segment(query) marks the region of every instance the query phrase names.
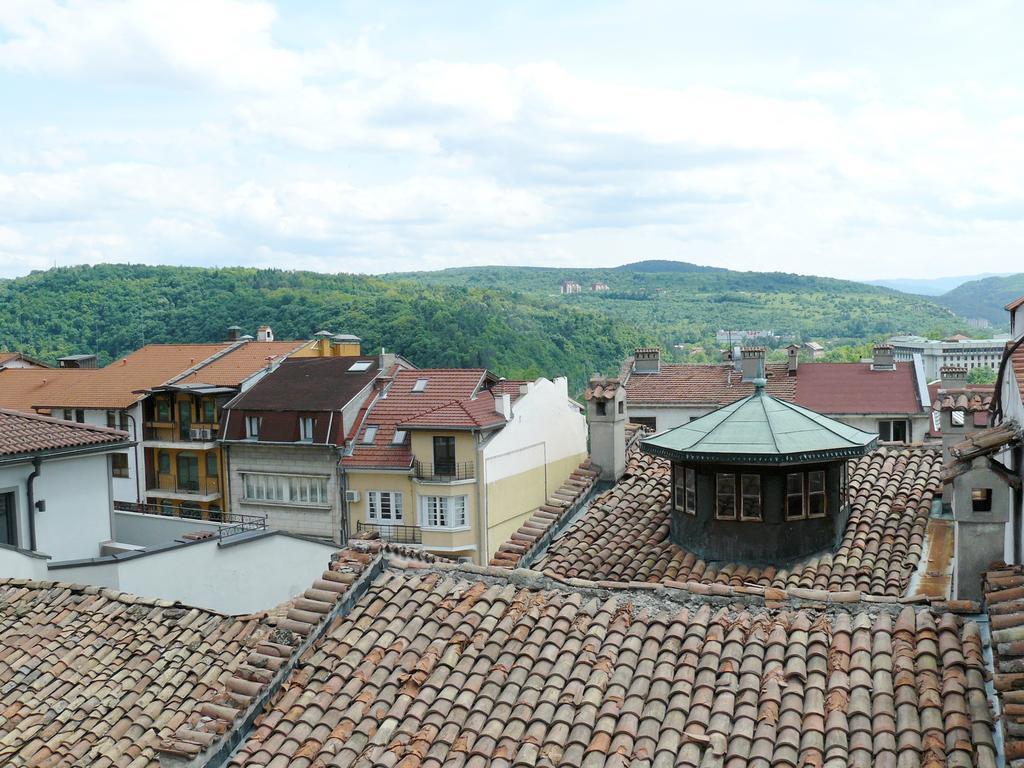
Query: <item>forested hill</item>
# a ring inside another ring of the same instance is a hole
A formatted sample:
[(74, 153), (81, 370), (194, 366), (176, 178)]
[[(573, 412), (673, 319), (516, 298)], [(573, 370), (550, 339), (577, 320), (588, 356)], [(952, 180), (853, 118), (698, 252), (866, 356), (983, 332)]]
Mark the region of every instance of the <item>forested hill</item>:
[(624, 349), (653, 342), (652, 337), (585, 308), (569, 308), (489, 289), (426, 285), (361, 276), (266, 270), (103, 265), (94, 267), (59, 268), (0, 283), (0, 349), (17, 349), (50, 361), (69, 353), (97, 353), (104, 364), (148, 342), (211, 342), (224, 339), (227, 327), (236, 324), (253, 334), (260, 323), (270, 324), (279, 339), (309, 339), (319, 329), (356, 334), (363, 339), (364, 350), (378, 350), (382, 345), (422, 366), (485, 366), (508, 378), (567, 374), (577, 390), (591, 371), (617, 368)]
[[(265, 322), (273, 327), (278, 338), (308, 338), (319, 329), (359, 334), (367, 350), (387, 347), (424, 366), (485, 366), (509, 378), (568, 375), (576, 392), (592, 371), (612, 372), (635, 345), (659, 345), (672, 357), (674, 343), (703, 342), (718, 328), (772, 328), (820, 338), (870, 340), (896, 332), (951, 331), (959, 326), (950, 311), (921, 298), (855, 283), (774, 273), (743, 273), (703, 268), (656, 272), (631, 267), (606, 270), (555, 270), (524, 268), (480, 268), (376, 277), (268, 270), (102, 265), (55, 269), (0, 283), (0, 348), (16, 349), (50, 360), (71, 353), (97, 353), (104, 364), (148, 342), (194, 342), (223, 340), (227, 326), (238, 324), (250, 332)], [(606, 282), (611, 290), (566, 297), (557, 295), (560, 280), (571, 276), (584, 284)]]
[[(582, 307), (615, 317), (621, 322), (652, 330), (663, 347), (679, 341), (696, 341), (714, 337), (714, 330), (766, 328), (818, 338), (867, 341), (902, 332), (947, 333), (963, 325), (951, 311), (927, 298), (852, 281), (774, 272), (740, 272), (676, 262), (646, 262), (607, 269), (574, 269), (519, 267), (474, 267), (389, 275), (391, 279), (414, 280), (421, 283), (493, 288), (561, 301), (563, 306)], [(559, 285), (563, 279), (577, 280), (584, 288), (581, 294), (559, 298)], [(598, 293), (590, 290), (593, 283), (606, 283), (610, 290)]]
[(1006, 276), (986, 278), (965, 283), (937, 298), (937, 301), (963, 317), (974, 318), (983, 318), (1000, 327), (1007, 324), (1007, 315), (1003, 307), (1024, 295), (1024, 273)]

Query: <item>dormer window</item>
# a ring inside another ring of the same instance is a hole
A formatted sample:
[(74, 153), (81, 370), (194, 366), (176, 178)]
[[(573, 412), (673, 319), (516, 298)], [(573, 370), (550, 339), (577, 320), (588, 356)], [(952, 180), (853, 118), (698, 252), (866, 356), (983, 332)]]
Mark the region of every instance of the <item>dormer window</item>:
[(259, 438), (260, 427), (262, 419), (256, 416), (246, 416), (246, 438), (252, 440), (258, 440)]
[(407, 435), (407, 431), (399, 429), (400, 430), (396, 430), (391, 441), (392, 445), (399, 445), (404, 443)]
[(375, 440), (378, 430), (378, 426), (374, 425), (368, 425), (365, 430), (362, 441), (363, 444), (373, 444)]
[(359, 360), (351, 365), (348, 371), (351, 372), (364, 372), (368, 370), (372, 365), (372, 361), (364, 360)]
[(425, 391), (428, 383), (428, 379), (424, 378), (420, 378), (414, 384), (411, 391), (415, 393), (421, 393)]
[(299, 422), (300, 442), (312, 442), (314, 438), (315, 417), (300, 417)]

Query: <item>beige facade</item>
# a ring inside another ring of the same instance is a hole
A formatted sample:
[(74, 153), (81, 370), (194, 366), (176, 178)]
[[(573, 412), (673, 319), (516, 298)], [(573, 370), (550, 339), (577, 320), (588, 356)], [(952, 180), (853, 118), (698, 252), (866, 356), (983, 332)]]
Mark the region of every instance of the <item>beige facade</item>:
[[(347, 504), (349, 534), (355, 536), (369, 529), (394, 542), (421, 545), (430, 552), (485, 563), (538, 506), (544, 504), (586, 457), (587, 428), (584, 416), (568, 397), (565, 379), (540, 379), (525, 386), (525, 391), (512, 403), (510, 419), (501, 429), (469, 430), (411, 429), (412, 468), (400, 470), (345, 468), (345, 484), (350, 500)], [(434, 437), (453, 437), (455, 472), (442, 477), (433, 472)], [(382, 501), (379, 494), (397, 494)]]

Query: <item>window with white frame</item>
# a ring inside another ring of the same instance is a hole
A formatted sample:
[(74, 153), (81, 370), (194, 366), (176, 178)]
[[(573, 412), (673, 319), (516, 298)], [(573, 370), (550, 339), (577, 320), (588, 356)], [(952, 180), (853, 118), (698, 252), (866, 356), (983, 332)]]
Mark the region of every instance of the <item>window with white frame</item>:
[(256, 416), (247, 416), (245, 421), (246, 427), (246, 438), (252, 440), (258, 440), (259, 437), (260, 427), (262, 419)]
[(467, 512), (467, 496), (422, 496), (421, 501), (421, 526), (428, 528), (445, 528), (452, 529), (463, 528), (468, 525)]
[(328, 491), (328, 478), (324, 476), (292, 475), (279, 475), (259, 473), (242, 473), (243, 483), (243, 501), (269, 502), (305, 506), (329, 506)]
[(368, 521), (392, 524), (403, 522), (403, 495), (399, 492), (377, 491), (369, 491), (367, 495), (368, 507)]
[(676, 509), (692, 515), (696, 515), (696, 486), (695, 469), (686, 467), (676, 467), (675, 503)]
[(378, 426), (374, 425), (368, 425), (365, 429), (361, 443), (366, 444), (373, 444), (375, 440), (378, 429)]
[(299, 421), (300, 441), (305, 442), (312, 442), (314, 438), (315, 417), (300, 417)]
[(804, 473), (788, 473), (786, 476), (786, 511), (785, 515), (787, 520), (801, 519), (806, 516), (805, 508), (804, 485)]
[(807, 511), (807, 517), (824, 517), (827, 510), (825, 475), (824, 470), (808, 471), (807, 480), (807, 494), (808, 498)]
[(761, 479), (760, 474), (741, 474), (740, 478), (741, 496), (742, 501), (740, 515), (742, 520), (762, 520)]
[(732, 474), (716, 474), (716, 515), (717, 519), (733, 520), (737, 519), (736, 486), (736, 476)]
[(908, 438), (908, 422), (905, 420), (880, 420), (878, 423), (880, 440), (884, 442), (907, 442)]

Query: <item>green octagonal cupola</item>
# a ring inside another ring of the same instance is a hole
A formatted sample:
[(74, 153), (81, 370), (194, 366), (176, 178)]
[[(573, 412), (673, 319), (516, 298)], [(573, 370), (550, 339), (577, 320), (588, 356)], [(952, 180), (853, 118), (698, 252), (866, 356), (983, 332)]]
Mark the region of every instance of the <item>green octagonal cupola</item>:
[(640, 442), (642, 451), (671, 461), (673, 487), (671, 537), (674, 542), (708, 560), (774, 563), (806, 556), (838, 545), (847, 517), (847, 460), (866, 454), (877, 445), (877, 435), (864, 432), (800, 406), (774, 398), (764, 391), (764, 379), (757, 379), (754, 394), (678, 427), (654, 435)]

